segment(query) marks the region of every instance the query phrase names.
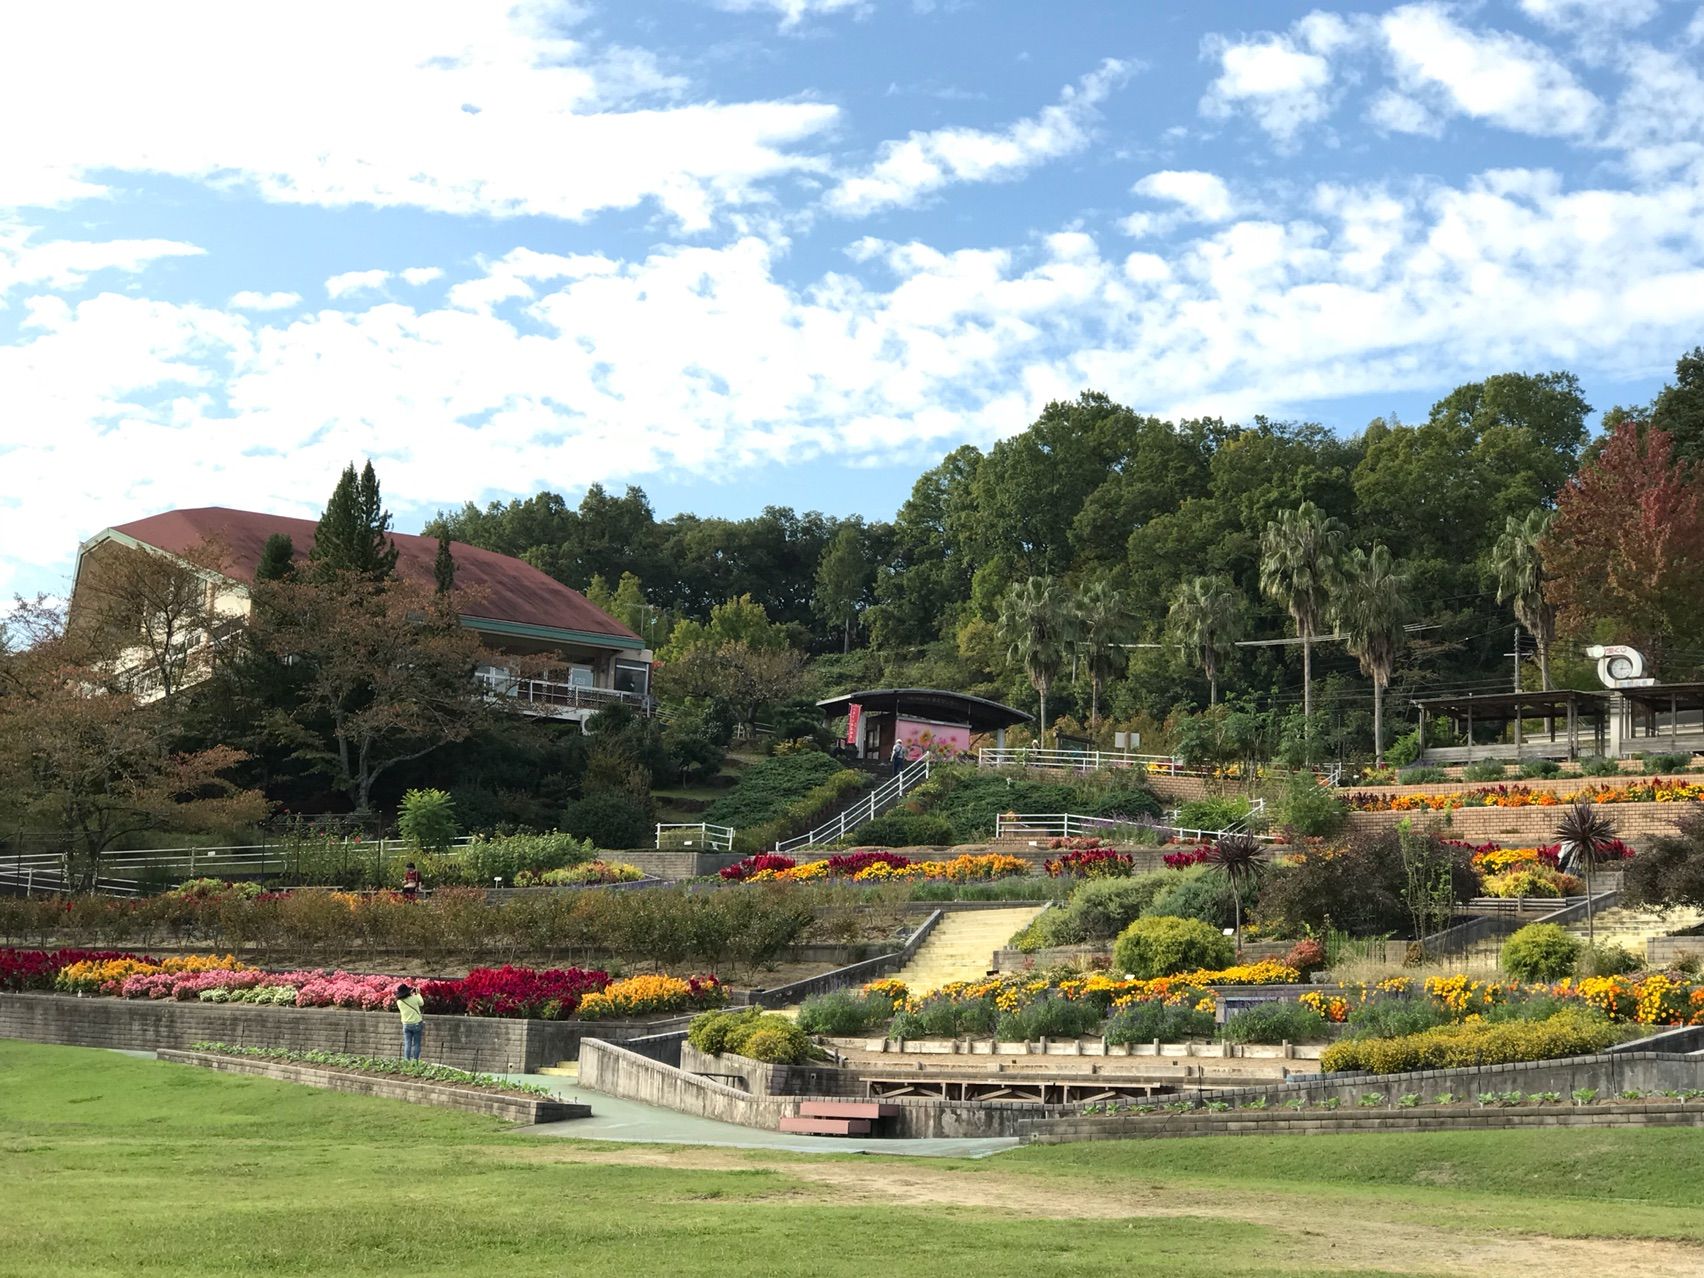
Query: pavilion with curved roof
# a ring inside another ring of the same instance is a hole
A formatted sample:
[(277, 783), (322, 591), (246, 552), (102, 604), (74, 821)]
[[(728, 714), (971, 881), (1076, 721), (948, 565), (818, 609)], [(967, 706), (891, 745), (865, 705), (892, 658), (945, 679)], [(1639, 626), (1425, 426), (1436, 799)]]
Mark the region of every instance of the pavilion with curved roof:
[(817, 702), (827, 720), (847, 719), (846, 743), (860, 759), (885, 760), (891, 758), (896, 740), (906, 746), (907, 758), (919, 758), (925, 753), (968, 753), (973, 736), (993, 732), (1002, 747), (1006, 728), (1034, 721), (1029, 713), (993, 700), (950, 690), (927, 688), (885, 688), (850, 692)]

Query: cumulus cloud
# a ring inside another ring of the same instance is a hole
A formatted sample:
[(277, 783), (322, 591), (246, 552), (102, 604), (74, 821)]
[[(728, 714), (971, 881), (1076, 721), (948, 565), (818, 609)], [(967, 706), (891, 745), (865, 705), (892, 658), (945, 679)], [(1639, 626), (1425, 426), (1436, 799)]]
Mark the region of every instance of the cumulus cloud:
[(1227, 118), (1247, 112), (1263, 130), (1287, 144), (1306, 126), (1325, 120), (1333, 107), (1333, 55), (1358, 43), (1358, 25), (1329, 12), (1315, 11), (1296, 22), (1285, 33), (1264, 33), (1251, 39), (1234, 41), (1218, 35), (1207, 37), (1202, 54), (1218, 63), (1219, 73), (1200, 102), (1201, 113), (1210, 118)]
[[(54, 205), (107, 192), (106, 173), (162, 174), (255, 193), (273, 202), (327, 206), (410, 206), (443, 213), (576, 219), (653, 202), (686, 228), (705, 229), (720, 210), (763, 200), (770, 181), (822, 163), (797, 148), (837, 122), (835, 106), (805, 101), (675, 102), (681, 86), (641, 50), (594, 47), (565, 37), (544, 5), (487, 0), (382, 0), (358, 6), (311, 0), (287, 9), (193, 0), (168, 11), (69, 0), (0, 9), (0, 119), (32, 121), (29, 128), (9, 130), (0, 178), (0, 205)], [(98, 86), (99, 91), (65, 92), (65, 85)]]
[(1404, 133), (1432, 137), (1442, 136), (1443, 122), (1415, 98), (1390, 90), (1385, 90), (1377, 95), (1368, 107), (1368, 119), (1378, 128), (1386, 132)]
[(325, 288), (329, 297), (335, 300), (355, 293), (374, 291), (382, 288), (391, 277), (391, 273), (383, 268), (344, 272), (330, 277), (325, 282)]
[(1050, 161), (1079, 152), (1087, 146), (1102, 103), (1135, 69), (1127, 62), (1108, 58), (1094, 71), (1064, 89), (1058, 102), (999, 131), (956, 128), (911, 133), (905, 140), (885, 142), (874, 165), (861, 173), (845, 178), (827, 194), (823, 203), (833, 212), (847, 216), (863, 216), (886, 208), (913, 206), (951, 184), (1010, 180)]
[(1531, 19), (1552, 30), (1563, 31), (1610, 26), (1635, 27), (1650, 21), (1660, 12), (1660, 0), (1519, 0), (1519, 7)]
[(445, 275), (443, 269), (438, 267), (412, 267), (404, 269), (397, 273), (398, 277), (408, 285), (418, 287), (434, 281)]
[(810, 16), (849, 12), (858, 17), (869, 11), (869, 0), (712, 0), (716, 7), (729, 12), (770, 12), (779, 16), (781, 30), (794, 28)]
[(256, 311), (272, 311), (286, 309), (296, 305), (302, 300), (299, 293), (284, 291), (265, 292), (244, 290), (232, 295), (228, 304), (232, 309)]
[(134, 274), (165, 258), (200, 256), (205, 250), (191, 243), (162, 239), (129, 239), (98, 241), (53, 239), (40, 241), (32, 229), (0, 221), (0, 307), (10, 291), (24, 287), (44, 287), (61, 290), (81, 287), (91, 276), (108, 270)]
[(1231, 217), (1233, 204), (1229, 190), (1224, 180), (1212, 173), (1188, 170), (1167, 170), (1151, 174), (1137, 182), (1133, 188), (1134, 193), (1173, 203), (1189, 216), (1202, 222), (1219, 222)]
[(1592, 132), (1602, 109), (1599, 101), (1550, 50), (1529, 40), (1503, 32), (1471, 30), (1456, 23), (1445, 8), (1435, 3), (1405, 4), (1379, 20), (1388, 53), (1401, 84), (1412, 93), (1423, 93), (1446, 109), (1517, 132), (1545, 136), (1582, 137)]

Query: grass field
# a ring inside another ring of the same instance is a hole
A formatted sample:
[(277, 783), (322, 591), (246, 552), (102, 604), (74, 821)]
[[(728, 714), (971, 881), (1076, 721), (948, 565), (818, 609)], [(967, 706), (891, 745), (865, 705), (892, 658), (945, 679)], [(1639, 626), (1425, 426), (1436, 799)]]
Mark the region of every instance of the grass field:
[(1704, 1132), (1533, 1132), (1129, 1142), (1024, 1149), (975, 1162), (845, 1156), (803, 1157), (720, 1149), (612, 1145), (513, 1135), (491, 1120), (77, 1049), (0, 1041), (0, 1275), (378, 1274), (621, 1275), (1162, 1274), (1185, 1278), (1253, 1274), (1506, 1275), (1565, 1269), (1601, 1277), (1704, 1274)]

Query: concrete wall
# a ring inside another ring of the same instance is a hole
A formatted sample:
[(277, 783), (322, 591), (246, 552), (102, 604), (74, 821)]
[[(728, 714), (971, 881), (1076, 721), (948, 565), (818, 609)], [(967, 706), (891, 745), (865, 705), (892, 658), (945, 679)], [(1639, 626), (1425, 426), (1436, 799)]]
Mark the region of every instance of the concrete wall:
[(202, 1067), (218, 1072), (256, 1076), (354, 1094), (374, 1096), (479, 1113), (526, 1125), (590, 1117), (591, 1106), (552, 1098), (504, 1095), (479, 1089), (396, 1077), (373, 1076), (291, 1063), (190, 1052), (161, 1051), (160, 1060)]
[(1685, 958), (1704, 958), (1704, 936), (1663, 936), (1648, 938), (1645, 943), (1645, 957), (1648, 966), (1658, 968), (1670, 966)]
[[(1349, 818), (1350, 830), (1378, 830), (1392, 828), (1406, 818), (1413, 821), (1417, 829), (1438, 821), (1447, 836), (1474, 842), (1495, 840), (1510, 846), (1536, 846), (1552, 842), (1563, 808), (1552, 806), (1516, 808), (1458, 808), (1448, 812), (1351, 812)], [(1622, 803), (1603, 806), (1603, 811), (1615, 822), (1618, 837), (1628, 840), (1676, 833), (1678, 819), (1700, 809), (1697, 803)]]
[(814, 1066), (777, 1065), (757, 1061), (729, 1052), (717, 1057), (705, 1053), (684, 1041), (680, 1048), (679, 1067), (689, 1073), (715, 1077), (754, 1096), (785, 1097), (864, 1096), (864, 1087), (859, 1076), (830, 1065)]
[[(185, 1049), (196, 1040), (306, 1050), (327, 1050), (393, 1057), (401, 1053), (400, 1023), (396, 1013), (77, 997), (60, 994), (0, 993), (0, 1037), (83, 1046), (136, 1050)], [(664, 1022), (566, 1022), (429, 1015), (423, 1052), (425, 1059), (465, 1069), (492, 1072), (531, 1072), (543, 1065), (576, 1058), (581, 1038), (590, 1034), (617, 1041), (674, 1028), (688, 1018)]]
[[(588, 1037), (581, 1046), (579, 1082), (587, 1089), (731, 1123), (774, 1130), (782, 1117), (796, 1115), (805, 1096), (754, 1095), (739, 1088), (652, 1060), (617, 1045)], [(900, 1117), (888, 1120), (889, 1134), (898, 1137), (975, 1137), (1014, 1135), (1020, 1122), (1071, 1115), (1077, 1107), (1006, 1103), (969, 1103), (913, 1098), (885, 1102), (899, 1106)], [(816, 1099), (847, 1099), (843, 1095)]]

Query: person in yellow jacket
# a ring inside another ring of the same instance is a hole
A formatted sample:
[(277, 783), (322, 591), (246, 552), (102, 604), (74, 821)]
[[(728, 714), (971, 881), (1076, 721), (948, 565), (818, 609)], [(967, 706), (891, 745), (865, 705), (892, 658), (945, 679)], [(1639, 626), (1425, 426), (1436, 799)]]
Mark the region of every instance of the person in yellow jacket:
[(420, 1060), (423, 1040), (424, 1024), (424, 1002), (420, 993), (407, 984), (401, 984), (396, 990), (396, 1005), (401, 1018), (403, 1033), (403, 1058), (409, 1060)]

